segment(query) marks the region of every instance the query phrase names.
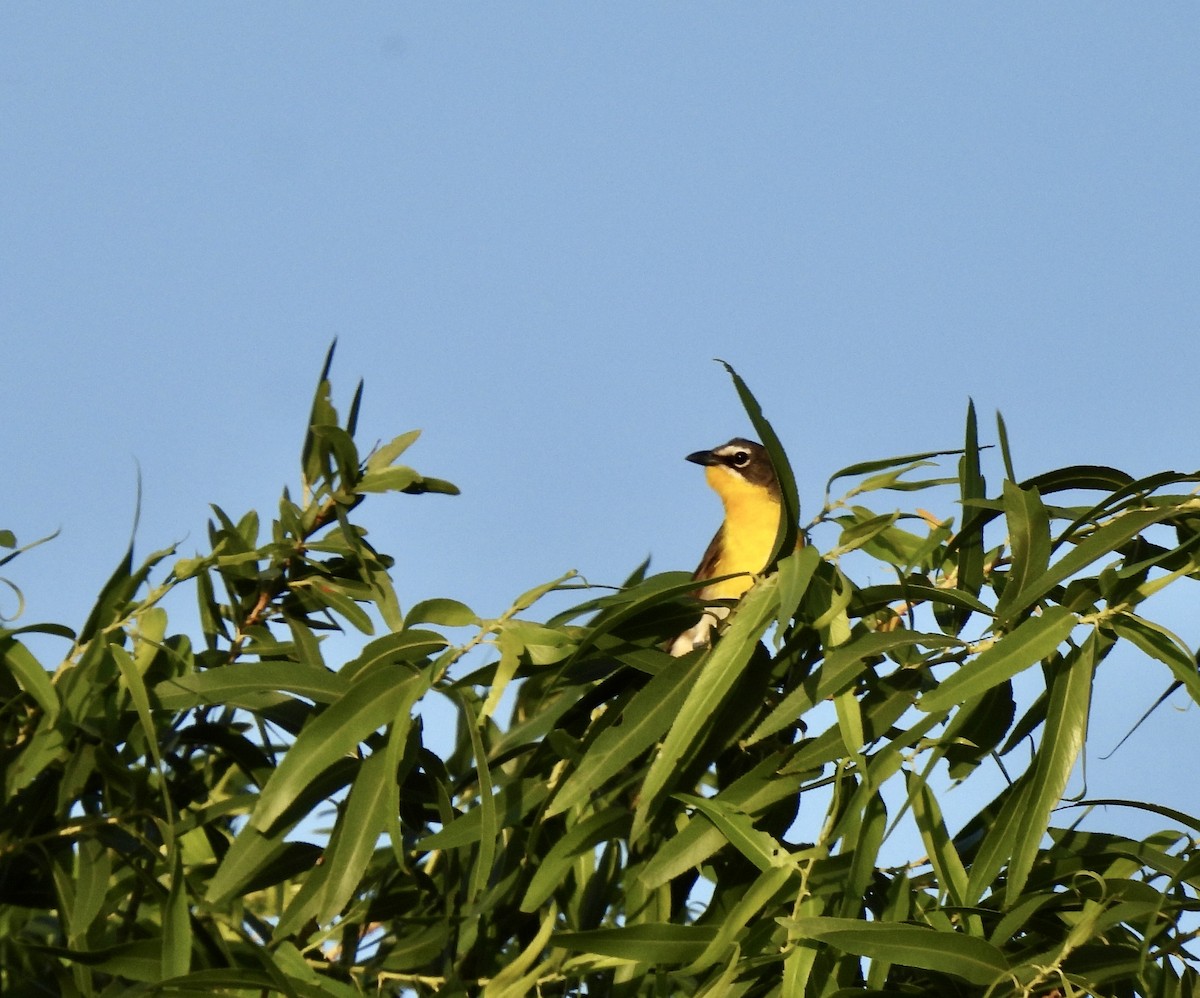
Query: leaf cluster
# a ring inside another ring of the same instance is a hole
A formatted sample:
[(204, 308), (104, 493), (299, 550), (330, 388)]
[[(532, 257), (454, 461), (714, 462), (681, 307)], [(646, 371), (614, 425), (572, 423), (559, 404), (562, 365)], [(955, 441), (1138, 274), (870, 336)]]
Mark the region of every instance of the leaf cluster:
[[(399, 463), (415, 432), (361, 455), (355, 440), (361, 385), (343, 422), (332, 404), (326, 359), (302, 450), (300, 499), (285, 491), (270, 526), (214, 508), (207, 554), (174, 560), (171, 548), (136, 564), (130, 548), (78, 633), (57, 623), (0, 629), (0, 992), (6, 995), (538, 995), (1190, 995), (1198, 983), (1191, 951), (1200, 878), (1196, 820), (1160, 802), (1122, 802), (1160, 814), (1169, 830), (1142, 840), (1061, 822), (1064, 796), (1086, 750), (1093, 678), (1131, 646), (1163, 667), (1163, 682), (1200, 701), (1195, 653), (1145, 609), (1156, 592), (1200, 578), (1198, 476), (1168, 472), (1137, 480), (1112, 468), (1073, 467), (1018, 481), (1001, 421), (1002, 485), (989, 492), (973, 406), (962, 448), (855, 464), (834, 476), (807, 533), (833, 542), (798, 546), (795, 516), (781, 527), (775, 566), (736, 605), (714, 647), (674, 660), (663, 646), (701, 613), (689, 575), (638, 570), (620, 587), (542, 621), (532, 611), (549, 591), (582, 588), (571, 573), (521, 595), (496, 619), (442, 597), (401, 610), (387, 557), (371, 547), (357, 514), (371, 494), (456, 491)], [(942, 813), (946, 783), (992, 786), (976, 815), (951, 831)], [(787, 457), (746, 385), (729, 372), (799, 514)], [(187, 587), (197, 599), (198, 633), (172, 633), (163, 600)], [(957, 517), (885, 505), (920, 492), (957, 499)], [(38, 632), (64, 640), (69, 649), (53, 671), (35, 657), (27, 637)], [(894, 829), (915, 830), (921, 855), (889, 856)], [(454, 716), (453, 739), (429, 726)]]

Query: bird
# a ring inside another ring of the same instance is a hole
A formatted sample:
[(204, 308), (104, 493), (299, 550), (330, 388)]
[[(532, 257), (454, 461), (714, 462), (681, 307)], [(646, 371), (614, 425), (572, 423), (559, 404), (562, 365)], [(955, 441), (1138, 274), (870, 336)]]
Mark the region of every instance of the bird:
[[(724, 518), (693, 575), (694, 580), (713, 579), (737, 573), (734, 577), (711, 583), (699, 589), (696, 595), (703, 600), (732, 600), (742, 596), (766, 567), (774, 546), (783, 508), (779, 483), (769, 455), (762, 444), (737, 436), (723, 445), (687, 455), (686, 460), (705, 467), (705, 479), (723, 502)], [(729, 613), (726, 606), (708, 606), (697, 624), (671, 641), (668, 649), (673, 656), (680, 656), (710, 644), (713, 631), (719, 620)]]

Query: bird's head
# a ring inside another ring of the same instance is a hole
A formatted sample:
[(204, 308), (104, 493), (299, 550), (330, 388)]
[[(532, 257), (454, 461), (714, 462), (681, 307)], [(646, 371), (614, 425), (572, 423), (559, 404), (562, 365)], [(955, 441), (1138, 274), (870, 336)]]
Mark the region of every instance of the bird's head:
[(780, 492), (777, 478), (767, 450), (758, 443), (742, 438), (736, 438), (714, 449), (695, 452), (687, 456), (686, 460), (706, 467), (707, 482), (726, 503), (740, 497), (765, 494), (775, 501), (779, 502)]

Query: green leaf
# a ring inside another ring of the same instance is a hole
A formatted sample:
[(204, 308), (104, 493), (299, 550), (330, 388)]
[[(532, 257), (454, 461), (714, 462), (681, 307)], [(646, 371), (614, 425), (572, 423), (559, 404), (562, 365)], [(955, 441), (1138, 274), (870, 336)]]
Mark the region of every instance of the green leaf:
[(371, 452), (368, 456), (364, 467), (366, 472), (379, 471), (388, 467), (419, 438), (422, 430), (414, 429), (394, 438), (386, 444), (380, 446)]
[[(689, 572), (671, 572), (654, 575), (626, 590), (594, 602), (591, 607), (600, 608), (601, 612), (589, 625), (573, 657), (577, 660), (585, 652), (596, 645), (600, 639), (628, 621), (638, 617), (647, 611), (708, 585), (710, 580), (695, 580)], [(568, 615), (561, 615), (555, 620), (560, 620), (565, 616), (573, 617), (578, 615), (573, 611)]]
[(161, 682), (153, 690), (161, 706), (173, 709), (187, 709), (203, 704), (220, 704), (239, 701), (248, 693), (268, 693), (284, 691), (321, 703), (330, 703), (347, 692), (349, 684), (343, 676), (325, 669), (303, 665), (297, 662), (263, 662), (239, 664), (178, 677)]
[(935, 796), (924, 779), (916, 786), (918, 779), (914, 774), (906, 773), (914, 819), (941, 888), (946, 891), (952, 903), (959, 907), (967, 905), (968, 874), (960, 856), (947, 831), (940, 807)]
[(424, 483), (422, 476), (412, 468), (399, 466), (366, 472), (356, 485), (356, 491), (364, 493), (384, 493), (396, 491), (408, 491)]
[(192, 954), (192, 929), (188, 905), (189, 889), (180, 858), (176, 855), (167, 899), (163, 911), (163, 933), (161, 957), (161, 971), (164, 978), (174, 977), (187, 973), (190, 969)]
[(1078, 622), (1075, 614), (1063, 607), (1053, 605), (1040, 615), (1028, 618), (1012, 631), (997, 638), (992, 645), (962, 666), (916, 702), (921, 710), (930, 712), (945, 711), (958, 704), (967, 702), (1052, 654), (1067, 637)]
[(364, 872), (375, 851), (386, 824), (389, 781), (394, 780), (394, 773), (387, 771), (387, 752), (379, 750), (368, 756), (362, 764), (352, 786), (344, 810), (333, 832), (325, 858), (331, 872), (324, 882), (315, 915), (319, 923), (326, 924), (340, 913), (359, 887)]
[(352, 750), (370, 734), (392, 721), (400, 704), (411, 695), (412, 687), (426, 682), (424, 676), (380, 662), (363, 671), (344, 694), (321, 714), (311, 719), (300, 732), (295, 742), (265, 786), (250, 820), (251, 827), (265, 832), (315, 776)]
[(450, 643), (444, 636), (434, 631), (413, 628), (384, 635), (368, 643), (359, 655), (343, 666), (338, 675), (344, 680), (354, 680), (361, 674), (378, 665), (386, 664), (394, 666), (406, 664), (418, 667), (424, 665), (430, 655), (447, 647)]
[(1051, 550), (1049, 516), (1035, 488), (1023, 488), (1006, 479), (1004, 483), (1004, 504), (1012, 553), (1012, 566), (1008, 574), (1004, 590), (996, 605), (995, 615), (1002, 620), (1008, 620), (1008, 608), (1017, 604), (1030, 582), (1043, 576), (1049, 565)]
[(696, 743), (707, 734), (710, 723), (743, 672), (764, 632), (778, 614), (778, 575), (773, 575), (759, 581), (739, 600), (726, 631), (713, 648), (701, 657), (703, 668), (694, 686), (690, 688), (676, 716), (668, 718), (670, 726), (642, 784), (631, 837), (638, 838), (659, 795), (670, 783), (681, 761)]
[[(501, 827), (509, 827), (517, 825), (549, 796), (550, 790), (543, 778), (512, 782), (501, 788), (497, 795), (497, 821)], [(482, 835), (483, 810), (475, 806), (444, 825), (441, 829), (420, 839), (416, 847), (421, 851), (446, 850), (471, 845), (478, 842)]]
[(1123, 799), (1101, 798), (1088, 798), (1063, 806), (1076, 807), (1090, 807), (1119, 806), (1144, 811), (1164, 817), (1200, 834), (1200, 818), (1191, 815), (1174, 808), (1149, 802)]
[(794, 865), (789, 854), (772, 835), (755, 827), (750, 816), (723, 801), (686, 794), (675, 794), (675, 798), (704, 815), (736, 849), (761, 871), (782, 867), (790, 868)]
[(82, 838), (76, 853), (76, 872), (74, 880), (75, 894), (69, 917), (72, 945), (78, 945), (103, 908), (112, 874), (112, 862), (108, 850), (95, 838)]
[(480, 998), (524, 998), (537, 985), (537, 975), (527, 973), (545, 949), (551, 938), (557, 919), (557, 907), (552, 903), (535, 936), (517, 957), (506, 964), (484, 987)]
[(445, 598), (436, 598), (422, 601), (414, 605), (405, 617), (405, 627), (410, 628), (419, 623), (428, 623), (452, 627), (470, 626), (479, 624), (479, 618), (467, 605), (456, 600)]
[(1015, 619), (1019, 614), (1048, 593), (1056, 586), (1090, 565), (1098, 559), (1111, 553), (1149, 526), (1177, 515), (1178, 510), (1168, 506), (1124, 512), (1091, 533), (1041, 575), (1026, 583), (1019, 598), (1014, 600), (1007, 610), (1007, 616), (1002, 623)]
[(991, 616), (992, 612), (988, 606), (972, 595), (962, 590), (951, 587), (935, 586), (919, 581), (919, 577), (910, 577), (901, 584), (880, 584), (862, 590), (861, 597), (864, 601), (869, 601), (871, 606), (882, 605), (898, 600), (915, 605), (926, 602), (937, 606), (941, 605), (971, 610)]
[(946, 932), (915, 925), (867, 922), (856, 919), (824, 917), (778, 920), (803, 938), (818, 940), (843, 951), (871, 959), (956, 976), (978, 986), (986, 986), (1009, 972), (1009, 965), (1002, 951), (984, 939), (955, 932)]
[(781, 641), (783, 632), (795, 614), (808, 589), (822, 557), (815, 547), (806, 545), (780, 559), (778, 565), (780, 607), (778, 617), (779, 629), (777, 633), (777, 641)]
[[(958, 540), (957, 587), (974, 596), (979, 593), (983, 583), (984, 557), (984, 539), (982, 525), (965, 521)], [(968, 406), (965, 443), (960, 465), (960, 493), (966, 521), (966, 513), (975, 501), (986, 498), (986, 484), (980, 469), (980, 464), (976, 414), (972, 400)], [(954, 619), (958, 629), (964, 626), (969, 615), (960, 614)]]
[(1033, 767), (1007, 801), (981, 846), (971, 871), (968, 893), (969, 904), (980, 898), (1006, 857), (1010, 857), (1005, 896), (1015, 899), (1021, 895), (1045, 833), (1051, 811), (1058, 805), (1082, 749), (1089, 713), (1093, 674), (1098, 661), (1097, 632), (1093, 631), (1080, 649), (1074, 649), (1055, 665), (1050, 691), (1044, 733), (1036, 754)]
[(830, 651), (821, 667), (785, 696), (781, 702), (761, 721), (748, 738), (750, 744), (760, 741), (788, 727), (815, 705), (848, 689), (861, 674), (866, 660), (893, 651), (918, 645), (933, 648), (955, 647), (964, 644), (959, 639), (945, 635), (899, 629), (892, 631), (869, 632)]
[(718, 930), (714, 927), (663, 923), (645, 923), (617, 928), (555, 933), (550, 940), (551, 946), (616, 958), (624, 962), (652, 964), (679, 964), (691, 962), (701, 955), (714, 939)]
[(29, 694), (45, 713), (49, 724), (53, 724), (57, 719), (60, 708), (58, 695), (46, 671), (24, 644), (10, 637), (0, 638), (0, 658), (5, 668), (9, 670), (25, 692)]
[(1001, 413), (998, 409), (996, 415), (998, 437), (1007, 480), (1016, 481), (1013, 462), (1010, 449), (1007, 428)]
[(959, 455), (964, 451), (957, 449), (948, 450), (930, 451), (857, 463), (841, 469), (833, 474), (828, 480), (825, 487), (826, 496), (830, 493), (833, 482), (841, 478), (854, 477), (904, 466), (916, 467), (918, 462), (924, 462), (931, 458)]
[(762, 445), (766, 449), (777, 477), (781, 495), (781, 507), (780, 522), (771, 556), (766, 564), (769, 570), (781, 556), (790, 554), (796, 547), (800, 504), (794, 475), (781, 442), (747, 385), (730, 364), (718, 359), (733, 381), (737, 393)]
[[(641, 880), (649, 888), (659, 887), (692, 868), (698, 867), (730, 841), (724, 832), (707, 816), (691, 816), (683, 819), (682, 827), (650, 856), (641, 873)], [(793, 750), (789, 749), (770, 754), (750, 770), (737, 778), (710, 800), (727, 813), (742, 813), (753, 817), (784, 801), (795, 800), (802, 782), (799, 776), (778, 773)]]
[(453, 697), (463, 715), (463, 720), (471, 741), (478, 783), (478, 808), (481, 813), (481, 832), (466, 896), (467, 905), (472, 906), (490, 880), (495, 860), (500, 830), (499, 814), (486, 750), (479, 729), (480, 718), (475, 713), (471, 703), (461, 692), (455, 691)]
[(162, 938), (150, 937), (109, 947), (91, 950), (75, 950), (50, 946), (31, 947), (40, 951), (101, 972), (127, 978), (133, 981), (151, 983), (162, 980)]
[(716, 936), (699, 956), (685, 969), (683, 973), (697, 973), (727, 958), (728, 954), (738, 950), (735, 940), (756, 922), (762, 924), (764, 913), (783, 893), (788, 886), (793, 884), (787, 893), (795, 895), (795, 883), (800, 879), (795, 871), (787, 867), (778, 867), (763, 871), (745, 890), (741, 891), (727, 912), (723, 913)]
[(1196, 658), (1180, 638), (1162, 625), (1127, 611), (1112, 615), (1105, 621), (1119, 637), (1125, 638), (1146, 654), (1167, 665), (1180, 684), (1184, 686), (1194, 701), (1200, 704), (1200, 673), (1197, 669)]
[(535, 912), (566, 882), (578, 857), (591, 852), (602, 842), (627, 836), (631, 820), (630, 812), (621, 808), (610, 808), (590, 816), (569, 828), (565, 834), (553, 842), (537, 867), (519, 907), (525, 912)]
[(695, 686), (706, 663), (706, 656), (697, 656), (691, 663), (680, 659), (677, 667), (663, 670), (638, 692), (624, 709), (620, 724), (606, 728), (588, 748), (576, 767), (554, 796), (546, 810), (546, 817), (552, 817), (584, 802), (611, 778), (625, 770), (635, 758), (652, 746), (671, 723), (689, 693)]

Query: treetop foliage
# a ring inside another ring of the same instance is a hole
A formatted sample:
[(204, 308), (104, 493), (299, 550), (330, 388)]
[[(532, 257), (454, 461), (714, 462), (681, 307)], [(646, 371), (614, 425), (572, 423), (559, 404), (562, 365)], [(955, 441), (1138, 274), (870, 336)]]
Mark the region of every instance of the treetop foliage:
[[(1200, 700), (1195, 651), (1146, 610), (1155, 593), (1200, 578), (1200, 475), (1165, 472), (1138, 479), (1112, 468), (1075, 465), (1019, 481), (1001, 419), (996, 453), (984, 454), (972, 405), (961, 448), (855, 463), (831, 476), (821, 508), (804, 530), (832, 542), (795, 548), (800, 504), (785, 452), (748, 388), (730, 367), (734, 385), (779, 474), (786, 509), (772, 569), (737, 603), (714, 647), (673, 660), (662, 647), (702, 612), (688, 573), (637, 570), (614, 592), (587, 587), (571, 573), (519, 596), (501, 616), (485, 619), (454, 598), (431, 598), (403, 610), (392, 585), (392, 559), (368, 543), (361, 505), (375, 493), (456, 493), (454, 486), (398, 463), (418, 435), (407, 432), (363, 455), (355, 441), (361, 383), (343, 422), (331, 402), (329, 352), (303, 443), (298, 498), (285, 489), (273, 518), (213, 510), (206, 552), (183, 558), (171, 547), (136, 563), (131, 545), (78, 631), (58, 622), (0, 627), (0, 992), (7, 996), (432, 995), (515, 996), (1194, 995), (1200, 821), (1159, 801), (1119, 802), (1161, 816), (1165, 831), (1144, 839), (1079, 827), (1084, 801), (1061, 807), (1085, 751), (1096, 671), (1123, 667), (1115, 648), (1132, 648), (1158, 666), (1163, 686)], [(955, 829), (942, 817), (946, 785), (990, 787), (977, 814)], [(438, 754), (424, 727), (434, 702), (458, 717), (452, 750)], [(190, 589), (200, 616), (195, 634), (173, 631), (163, 600)], [(539, 620), (539, 599), (557, 590), (580, 590), (579, 605)], [(39, 662), (27, 638), (40, 633), (64, 642), (61, 662)], [(920, 853), (895, 860), (884, 848), (896, 828), (912, 831)], [(910, 501), (941, 502), (951, 492), (958, 506), (936, 514)], [(0, 530), (3, 566), (24, 549)], [(997, 488), (983, 474), (992, 457), (1004, 468)]]

